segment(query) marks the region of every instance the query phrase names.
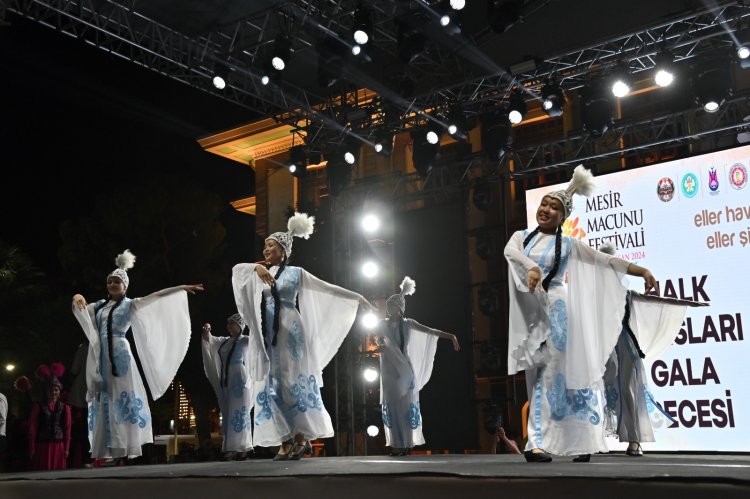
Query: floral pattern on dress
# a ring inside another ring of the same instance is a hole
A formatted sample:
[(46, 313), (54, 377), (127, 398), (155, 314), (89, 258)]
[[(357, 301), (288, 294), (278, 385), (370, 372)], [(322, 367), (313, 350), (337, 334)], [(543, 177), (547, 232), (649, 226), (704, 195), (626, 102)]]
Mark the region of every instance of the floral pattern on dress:
[(136, 424), (141, 428), (145, 428), (149, 418), (147, 414), (143, 411), (144, 407), (143, 399), (136, 396), (134, 392), (123, 391), (120, 395), (119, 399), (115, 401), (115, 422), (119, 424), (126, 423)]
[(588, 419), (589, 423), (596, 425), (601, 421), (601, 417), (593, 407), (599, 402), (596, 394), (592, 389), (566, 390), (565, 377), (561, 372), (555, 375), (555, 383), (547, 390), (547, 397), (550, 407), (552, 419), (560, 421), (571, 415), (580, 420)]

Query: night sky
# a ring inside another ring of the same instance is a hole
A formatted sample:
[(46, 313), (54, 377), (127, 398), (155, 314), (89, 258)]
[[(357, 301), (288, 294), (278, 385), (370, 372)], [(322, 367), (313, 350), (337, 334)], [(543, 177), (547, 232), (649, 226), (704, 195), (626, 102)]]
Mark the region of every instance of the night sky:
[[(157, 171), (189, 176), (227, 202), (254, 194), (254, 176), (250, 168), (203, 151), (196, 139), (257, 119), (250, 111), (90, 46), (37, 23), (9, 14), (10, 27), (0, 27), (0, 160), (3, 178), (0, 205), (2, 224), (0, 241), (21, 247), (48, 275), (54, 276), (59, 270), (56, 251), (59, 242), (58, 227), (63, 220), (83, 216), (93, 208), (96, 195), (106, 189), (116, 189), (119, 183)], [(237, 213), (229, 206), (223, 216), (229, 230), (253, 230), (252, 216)]]

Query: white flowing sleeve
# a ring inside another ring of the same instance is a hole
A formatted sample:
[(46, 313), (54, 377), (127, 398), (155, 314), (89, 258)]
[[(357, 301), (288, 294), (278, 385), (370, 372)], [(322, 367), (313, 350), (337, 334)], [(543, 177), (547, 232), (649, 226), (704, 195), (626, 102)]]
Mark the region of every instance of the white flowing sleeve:
[(219, 349), (224, 339), (210, 335), (207, 342), (201, 338), (202, 348), (202, 355), (205, 374), (215, 393), (221, 404), (220, 375), (221, 363), (219, 355)]
[(134, 298), (131, 310), (131, 324), (133, 335), (145, 377), (154, 400), (160, 398), (168, 388), (187, 352), (191, 334), (191, 324), (188, 306), (187, 293), (180, 286), (159, 291), (143, 298)]
[(569, 332), (567, 345), (566, 378), (567, 389), (580, 389), (589, 387), (603, 377), (607, 361), (613, 351), (622, 330), (622, 322), (625, 312), (627, 290), (621, 282), (630, 264), (626, 261), (596, 250), (577, 240), (571, 239), (573, 243), (568, 266), (568, 299), (567, 308)]
[(305, 333), (310, 339), (310, 344), (320, 371), (328, 364), (335, 354), (354, 323), (362, 296), (354, 292), (326, 282), (300, 268), (299, 308)]
[(86, 399), (88, 401), (94, 400), (96, 393), (101, 391), (103, 383), (99, 368), (99, 357), (100, 341), (98, 331), (95, 325), (94, 312), (95, 308), (95, 304), (90, 304), (83, 310), (79, 310), (74, 304), (72, 308), (74, 316), (81, 326), (89, 342), (88, 354), (86, 361), (86, 382), (87, 386)]
[(414, 372), (416, 389), (421, 390), (425, 384), (429, 381), (433, 367), (436, 350), (440, 331), (425, 326), (412, 319), (407, 319), (407, 324), (410, 329), (409, 339), (406, 348), (406, 353), (410, 360)]
[(268, 373), (270, 364), (263, 340), (263, 333), (261, 324), (260, 307), (264, 285), (255, 271), (256, 264), (245, 263), (235, 265), (232, 270), (232, 284), (235, 301), (238, 311), (249, 328), (249, 342), (246, 357), (246, 365), (248, 366), (250, 378), (257, 382), (264, 380)]
[(538, 263), (524, 254), (523, 247), (523, 232), (517, 231), (512, 235), (505, 248), (504, 253), (508, 266), (509, 298), (509, 324), (508, 373), (512, 374), (541, 364), (543, 357), (539, 349), (540, 345), (545, 341), (551, 330), (548, 295), (540, 288), (533, 293), (529, 292), (528, 283), (528, 271), (534, 267), (538, 267)]
[(635, 336), (641, 351), (645, 354), (646, 358), (652, 360), (658, 358), (673, 342), (680, 330), (688, 307), (703, 306), (708, 304), (684, 300), (660, 297), (653, 295), (645, 295), (631, 290), (631, 302), (629, 324), (631, 330)]

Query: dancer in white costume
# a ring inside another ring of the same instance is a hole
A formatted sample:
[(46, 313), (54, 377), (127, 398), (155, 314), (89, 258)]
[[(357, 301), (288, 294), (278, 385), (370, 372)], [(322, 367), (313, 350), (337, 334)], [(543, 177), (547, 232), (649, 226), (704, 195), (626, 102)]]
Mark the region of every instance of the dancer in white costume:
[[(605, 427), (607, 434), (618, 436), (620, 441), (629, 443), (626, 455), (636, 457), (643, 456), (641, 442), (654, 442), (653, 421), (673, 420), (655, 399), (649, 388), (648, 375), (643, 362), (643, 358), (654, 359), (670, 346), (679, 332), (679, 326), (675, 327), (678, 319), (681, 323), (688, 306), (704, 306), (709, 304), (643, 294), (629, 290), (627, 295), (626, 312), (616, 346), (607, 363), (604, 377), (605, 403)], [(615, 255), (615, 248), (610, 244), (604, 244), (598, 249), (606, 254)], [(638, 307), (638, 315), (630, 313)], [(664, 328), (663, 322), (669, 325)]]
[(354, 322), (360, 303), (373, 308), (365, 298), (356, 293), (323, 281), (301, 268), (288, 265), (292, 250), (293, 237), (308, 237), (313, 232), (314, 218), (296, 212), (288, 221), (288, 231), (272, 233), (265, 241), (264, 257), (270, 268), (257, 264), (238, 264), (233, 268), (232, 281), (238, 311), (249, 326), (250, 336), (247, 360), (251, 378), (258, 383), (255, 388), (254, 443), (263, 447), (280, 446), (275, 460), (296, 460), (311, 451), (310, 440), (334, 436), (332, 423), (321, 397), (322, 371), (335, 354)]
[(204, 324), (202, 331), (202, 353), (205, 373), (217, 396), (222, 417), (223, 451), (223, 460), (243, 460), (248, 452), (253, 450), (251, 413), (255, 397), (253, 384), (250, 379), (246, 358), (248, 357), (249, 337), (242, 334), (246, 326), (240, 314), (234, 314), (227, 319), (228, 337), (219, 338), (211, 335), (211, 327), (209, 323)]
[(125, 334), (131, 327), (145, 376), (154, 399), (160, 398), (169, 386), (186, 354), (191, 333), (187, 294), (203, 290), (203, 284), (177, 286), (159, 291), (142, 298), (127, 298), (126, 293), (129, 283), (127, 271), (135, 264), (135, 256), (128, 249), (116, 258), (117, 268), (107, 276), (107, 298), (88, 305), (83, 295), (77, 294), (73, 297), (73, 312), (89, 341), (89, 349), (86, 369), (89, 437), (92, 457), (96, 459), (119, 458), (132, 458), (142, 455), (141, 445), (153, 442), (152, 423), (146, 391)]
[[(625, 273), (642, 277), (647, 291), (655, 286), (656, 280), (648, 269), (602, 253), (575, 239), (562, 235), (562, 226), (572, 209), (572, 197), (575, 193), (590, 195), (594, 186), (592, 173), (579, 164), (567, 189), (549, 193), (544, 196), (536, 212), (537, 230), (515, 232), (504, 248), (509, 270), (509, 346), (508, 363), (510, 375), (525, 370), (530, 407), (528, 421), (528, 441), (524, 454), (528, 462), (547, 462), (552, 460), (551, 454), (577, 456), (576, 461), (588, 461), (591, 453), (608, 451), (604, 437), (602, 389), (605, 365), (616, 345), (624, 315), (627, 290), (620, 282)], [(568, 283), (563, 282), (567, 271)]]
[(401, 292), (388, 298), (386, 305), (387, 317), (381, 321), (378, 333), (380, 341), (381, 405), (386, 444), (391, 447), (391, 456), (406, 455), (411, 448), (425, 443), (422, 430), (423, 425), (418, 393), (429, 380), (432, 370), (438, 337), (451, 340), (455, 352), (461, 349), (455, 335), (427, 327), (412, 319), (404, 317), (405, 309), (405, 296), (413, 294), (416, 286), (415, 282), (407, 276), (403, 280), (400, 286)]

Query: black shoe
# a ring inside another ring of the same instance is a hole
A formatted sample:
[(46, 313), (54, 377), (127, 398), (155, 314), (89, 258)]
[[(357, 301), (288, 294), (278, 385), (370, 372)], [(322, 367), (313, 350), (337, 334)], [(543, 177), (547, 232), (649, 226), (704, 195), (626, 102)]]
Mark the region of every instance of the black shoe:
[(573, 462), (589, 462), (591, 457), (591, 454), (583, 454), (578, 456), (573, 459)]
[(629, 445), (626, 451), (626, 455), (633, 457), (642, 457), (643, 455), (643, 451), (641, 447), (640, 443), (638, 443), (636, 448), (634, 450), (631, 445)]
[(552, 456), (545, 452), (536, 452), (530, 451), (524, 451), (524, 456), (527, 462), (552, 462)]

